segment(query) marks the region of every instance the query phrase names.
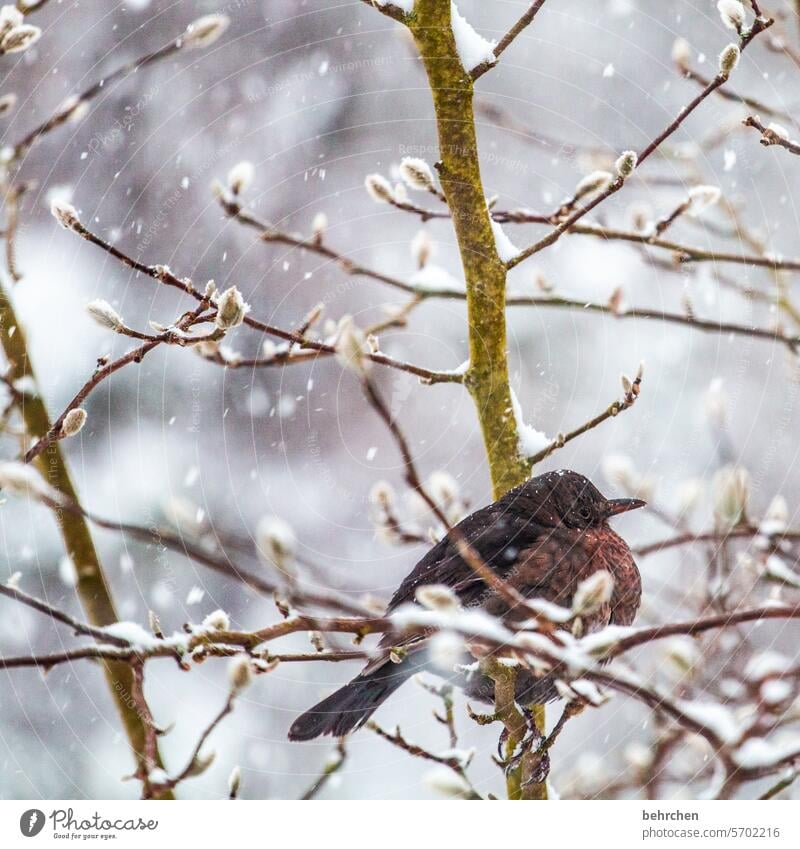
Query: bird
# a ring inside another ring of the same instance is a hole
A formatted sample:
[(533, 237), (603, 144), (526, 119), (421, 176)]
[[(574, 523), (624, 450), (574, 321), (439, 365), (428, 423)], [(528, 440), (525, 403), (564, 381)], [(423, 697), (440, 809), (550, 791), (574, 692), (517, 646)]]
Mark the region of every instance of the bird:
[[(458, 533), (496, 574), (526, 599), (540, 599), (569, 608), (579, 584), (597, 572), (608, 571), (614, 581), (610, 599), (582, 620), (583, 633), (592, 633), (610, 624), (631, 625), (641, 601), (641, 577), (628, 545), (607, 523), (613, 516), (645, 506), (645, 502), (635, 498), (607, 499), (589, 479), (574, 471), (564, 469), (532, 477), (494, 502), (470, 514), (455, 526)], [(353, 680), (298, 717), (289, 728), (289, 740), (302, 741), (325, 735), (342, 737), (360, 728), (386, 699), (414, 674), (432, 667), (424, 637), (416, 635), (398, 643), (397, 634), (385, 634), (378, 647), (383, 650)], [(427, 585), (444, 585), (455, 595), (463, 609), (478, 609), (509, 624), (530, 618), (530, 611), (510, 606), (504, 598), (487, 585), (461, 557), (451, 531), (421, 558), (395, 591), (387, 607), (387, 616), (406, 604), (416, 603), (416, 591)], [(554, 676), (524, 671), (516, 677), (517, 701), (521, 704), (547, 703), (558, 698)], [(469, 698), (491, 703), (494, 697), (493, 681), (480, 674), (456, 673), (449, 680), (462, 688)]]

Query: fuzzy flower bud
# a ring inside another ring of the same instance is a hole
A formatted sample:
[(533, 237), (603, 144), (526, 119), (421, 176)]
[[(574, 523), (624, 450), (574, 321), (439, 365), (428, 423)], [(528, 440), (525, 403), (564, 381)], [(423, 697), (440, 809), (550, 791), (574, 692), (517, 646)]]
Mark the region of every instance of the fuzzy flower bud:
[(740, 55), (740, 48), (735, 44), (731, 43), (725, 47), (719, 55), (719, 73), (726, 77), (730, 75), (736, 67), (739, 61)]
[(609, 171), (597, 170), (583, 177), (578, 183), (575, 190), (575, 197), (581, 198), (587, 195), (604, 190), (613, 180), (613, 176)]
[(431, 191), (434, 187), (434, 178), (432, 170), (426, 161), (420, 158), (412, 157), (404, 157), (401, 162), (400, 167), (400, 175), (409, 188), (421, 191)]
[(368, 352), (367, 342), (363, 333), (354, 323), (351, 316), (346, 315), (339, 321), (335, 346), (336, 356), (341, 365), (362, 377), (367, 373), (370, 363), (366, 356)]
[(328, 227), (328, 216), (323, 212), (318, 212), (313, 218), (311, 227), (313, 239), (318, 242), (322, 242)]
[(7, 54), (21, 52), (25, 51), (41, 38), (41, 31), (39, 27), (26, 24), (10, 29), (3, 37), (0, 43), (0, 52)]
[(788, 130), (782, 125), (775, 122), (770, 122), (767, 126), (768, 131), (772, 133), (782, 139), (787, 140), (790, 138), (790, 134)]
[(78, 434), (84, 426), (87, 420), (88, 415), (85, 409), (78, 407), (69, 411), (64, 418), (61, 429), (61, 435), (64, 437), (70, 437)]
[(241, 786), (242, 777), (240, 768), (237, 764), (232, 770), (228, 778), (229, 799), (237, 799)]
[(745, 12), (743, 4), (738, 0), (719, 0), (717, 4), (717, 8), (720, 14), (723, 24), (728, 28), (739, 32), (743, 26), (745, 21)]
[(226, 631), (230, 629), (230, 619), (228, 615), (225, 611), (219, 609), (207, 615), (203, 620), (202, 625), (209, 630), (220, 631)]
[(463, 637), (451, 631), (440, 631), (431, 637), (428, 643), (428, 650), (429, 658), (434, 667), (443, 673), (452, 673), (455, 667), (464, 661), (466, 649)]
[(250, 311), (250, 306), (244, 302), (243, 298), (237, 287), (233, 286), (218, 295), (216, 300), (217, 308), (215, 323), (218, 328), (225, 331), (232, 329), (242, 324), (246, 315)]
[(17, 462), (7, 461), (0, 463), (0, 491), (20, 496), (29, 496), (35, 498), (43, 498), (60, 503), (63, 499), (59, 492), (49, 485), (33, 466)]
[(598, 571), (580, 583), (577, 588), (573, 599), (572, 612), (578, 616), (588, 615), (596, 611), (610, 600), (614, 584), (614, 579), (608, 571)]
[(16, 106), (18, 98), (13, 92), (0, 96), (0, 118), (10, 113)]
[(295, 557), (297, 541), (293, 530), (287, 522), (276, 516), (262, 517), (257, 526), (256, 533), (256, 545), (259, 552), (266, 561), (275, 565), (279, 570), (286, 571), (291, 568)]
[(240, 693), (252, 683), (253, 675), (252, 666), (249, 658), (244, 654), (240, 654), (233, 657), (230, 662), (228, 668), (228, 674), (232, 692), (237, 694)]
[(433, 252), (433, 245), (430, 237), (427, 231), (423, 229), (417, 232), (411, 242), (410, 247), (412, 257), (417, 267), (421, 269), (425, 267)]
[(724, 526), (732, 528), (745, 520), (749, 493), (749, 475), (745, 469), (735, 466), (726, 466), (716, 473), (713, 480), (713, 497), (715, 517)]
[(230, 19), (224, 14), (209, 14), (198, 19), (188, 26), (182, 40), (182, 46), (188, 49), (197, 49), (206, 48), (218, 40), (230, 25)]
[(395, 194), (390, 183), (381, 174), (370, 174), (365, 179), (365, 187), (368, 193), (375, 202), (380, 203), (392, 203), (395, 199)]
[(0, 7), (0, 40), (12, 29), (21, 26), (24, 22), (24, 15), (15, 5), (8, 4)]
[(91, 317), (101, 326), (111, 330), (118, 331), (125, 326), (122, 318), (106, 300), (98, 299), (89, 303), (86, 308)]
[(77, 231), (80, 225), (80, 220), (77, 211), (73, 205), (57, 199), (51, 203), (51, 213), (63, 228), (68, 230)]
[(252, 183), (255, 175), (255, 169), (252, 163), (248, 161), (241, 161), (231, 168), (227, 177), (228, 187), (233, 194), (238, 195), (246, 191)]
[(443, 766), (429, 772), (423, 779), (426, 785), (431, 789), (444, 796), (455, 799), (468, 799), (472, 795), (469, 787), (463, 779), (449, 768)]
[(689, 205), (686, 213), (691, 217), (697, 217), (704, 211), (717, 203), (721, 196), (721, 191), (719, 187), (708, 185), (699, 185), (691, 188), (688, 193)]
[(629, 150), (623, 152), (619, 158), (615, 161), (615, 170), (619, 177), (625, 179), (632, 174), (637, 165), (638, 159), (636, 152)]
[(432, 610), (446, 612), (451, 612), (459, 609), (459, 603), (458, 599), (452, 591), (447, 586), (439, 584), (424, 585), (417, 588), (415, 592), (415, 597), (418, 603), (427, 609)]
[(674, 62), (681, 67), (687, 66), (691, 58), (691, 48), (689, 42), (684, 38), (678, 37), (673, 44), (671, 55)]

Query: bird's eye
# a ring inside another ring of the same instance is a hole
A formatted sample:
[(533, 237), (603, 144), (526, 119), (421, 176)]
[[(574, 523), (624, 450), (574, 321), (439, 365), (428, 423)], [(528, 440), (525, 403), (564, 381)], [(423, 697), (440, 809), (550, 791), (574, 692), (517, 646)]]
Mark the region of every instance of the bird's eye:
[(583, 519), (588, 520), (590, 519), (592, 514), (591, 510), (588, 506), (584, 505), (579, 510), (579, 514)]

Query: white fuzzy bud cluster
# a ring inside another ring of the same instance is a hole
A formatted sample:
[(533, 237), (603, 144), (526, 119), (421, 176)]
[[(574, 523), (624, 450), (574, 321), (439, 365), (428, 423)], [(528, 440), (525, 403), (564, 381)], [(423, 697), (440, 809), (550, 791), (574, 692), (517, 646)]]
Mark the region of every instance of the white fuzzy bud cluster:
[(412, 157), (404, 157), (401, 161), (399, 168), (400, 176), (409, 188), (419, 191), (431, 191), (435, 189), (434, 176), (432, 170), (426, 161), (420, 158)]
[(745, 10), (743, 4), (740, 0), (718, 0), (717, 7), (723, 24), (728, 28), (736, 31), (741, 32), (745, 22)]
[(608, 571), (599, 571), (579, 583), (573, 598), (572, 611), (576, 616), (584, 616), (592, 614), (610, 601), (614, 585), (614, 579)]
[(72, 204), (57, 199), (52, 201), (51, 206), (51, 213), (63, 228), (73, 231), (77, 231), (80, 227), (80, 219), (77, 211)]
[(123, 319), (115, 309), (107, 302), (101, 299), (97, 299), (87, 304), (86, 309), (90, 316), (102, 327), (116, 331), (122, 330), (125, 326)]
[(214, 298), (217, 308), (215, 323), (220, 330), (227, 331), (241, 325), (245, 317), (250, 310), (250, 306), (245, 302), (241, 294), (236, 286), (232, 286)]
[(296, 553), (297, 542), (295, 534), (291, 526), (284, 520), (276, 516), (266, 516), (259, 521), (256, 531), (256, 545), (259, 552), (264, 559), (286, 573), (292, 568)]
[(718, 522), (724, 527), (731, 528), (735, 527), (746, 519), (747, 508), (750, 485), (750, 476), (744, 468), (737, 466), (725, 466), (715, 474), (712, 485), (712, 490), (715, 516)]
[(61, 428), (61, 436), (66, 438), (77, 435), (83, 429), (88, 417), (87, 411), (83, 408), (79, 407), (69, 411), (64, 418)]
[(57, 115), (60, 120), (72, 123), (78, 123), (86, 117), (90, 109), (90, 104), (77, 95), (71, 95), (60, 105), (57, 111)]
[(0, 7), (0, 53), (7, 54), (21, 52), (33, 45), (41, 36), (41, 28), (24, 23), (24, 15), (16, 6), (8, 4)]
[(255, 169), (253, 164), (248, 161), (241, 161), (232, 167), (227, 176), (228, 189), (235, 195), (243, 194), (249, 188), (253, 181), (255, 176)]
[(378, 203), (392, 203), (396, 201), (395, 193), (390, 183), (380, 174), (375, 173), (367, 176), (364, 184), (368, 193), (373, 200)]
[(345, 368), (352, 371), (360, 377), (364, 377), (368, 371), (371, 363), (367, 356), (369, 349), (367, 341), (363, 332), (354, 322), (352, 316), (344, 315), (338, 323), (335, 347), (337, 360)]
[(217, 41), (229, 27), (231, 21), (225, 14), (210, 14), (202, 17), (189, 24), (181, 41), (183, 47), (189, 49), (200, 49), (208, 47)]
[(618, 176), (624, 180), (632, 174), (638, 163), (638, 157), (635, 151), (627, 150), (622, 153), (615, 162), (615, 169)]
[(735, 44), (731, 43), (724, 48), (719, 55), (719, 71), (721, 75), (727, 78), (735, 69), (738, 64), (740, 56), (740, 48)]

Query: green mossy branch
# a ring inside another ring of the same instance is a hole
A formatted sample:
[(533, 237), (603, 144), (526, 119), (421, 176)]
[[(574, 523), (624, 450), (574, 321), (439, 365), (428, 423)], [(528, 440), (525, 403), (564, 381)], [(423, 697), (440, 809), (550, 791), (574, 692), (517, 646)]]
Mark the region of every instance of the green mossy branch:
[[(440, 151), (437, 167), (442, 188), (450, 210), (459, 248), (466, 285), (469, 334), (470, 364), (464, 381), (474, 401), (484, 441), (495, 499), (525, 480), (530, 476), (530, 463), (520, 455), (518, 427), (512, 409), (507, 352), (505, 304), (507, 268), (498, 253), (481, 176), (473, 105), (474, 87), (471, 75), (462, 67), (451, 25), (451, 0), (416, 0), (413, 14), (406, 19), (420, 53), (433, 97)], [(515, 798), (546, 798), (546, 787), (541, 783), (521, 789), (518, 775), (509, 779), (509, 796)], [(544, 729), (544, 706), (532, 707), (537, 727)]]
[[(74, 563), (78, 580), (76, 589), (89, 622), (102, 628), (119, 620), (91, 534), (83, 517), (68, 511), (54, 511), (66, 551)], [(103, 662), (105, 676), (137, 762), (137, 774), (148, 768), (145, 762), (145, 725), (135, 706), (132, 694), (133, 676), (131, 666), (125, 662)], [(9, 296), (4, 286), (0, 285), (0, 339), (9, 366), (6, 378), (12, 382), (26, 377), (36, 386), (35, 374), (30, 359), (24, 332), (17, 319)], [(68, 469), (58, 442), (53, 442), (36, 461), (40, 472), (48, 483), (73, 501), (78, 500)], [(24, 392), (20, 397), (18, 405), (28, 436), (38, 439), (48, 433), (51, 423), (44, 403), (39, 393)], [(158, 798), (172, 798), (171, 792), (167, 790)], [(157, 753), (155, 766), (162, 766)]]

